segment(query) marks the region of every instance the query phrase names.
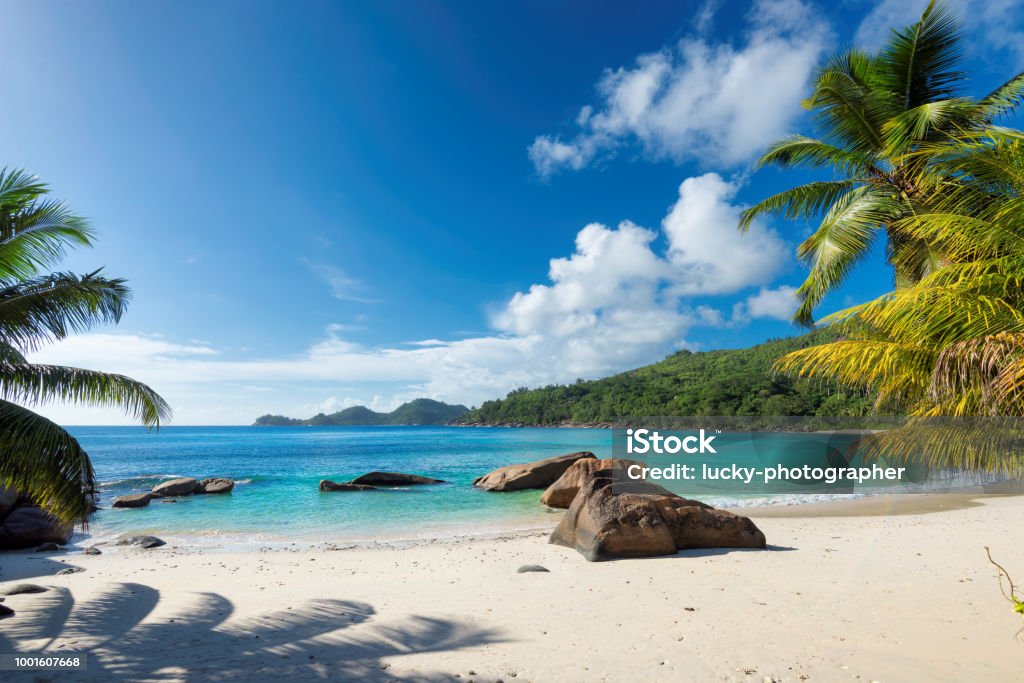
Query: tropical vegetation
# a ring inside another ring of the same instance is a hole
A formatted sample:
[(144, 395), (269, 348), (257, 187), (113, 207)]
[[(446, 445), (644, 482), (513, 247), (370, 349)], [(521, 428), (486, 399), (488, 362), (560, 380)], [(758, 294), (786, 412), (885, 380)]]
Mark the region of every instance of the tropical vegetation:
[(87, 221), (62, 202), (48, 198), (48, 187), (25, 171), (0, 169), (0, 486), (40, 505), (63, 523), (85, 523), (93, 507), (97, 481), (88, 455), (79, 442), (63, 428), (31, 409), (56, 402), (119, 408), (148, 427), (156, 427), (170, 416), (170, 408), (149, 386), (120, 375), (70, 367), (33, 363), (25, 357), (46, 345), (100, 325), (119, 321), (130, 301), (130, 291), (123, 279), (107, 277), (100, 270), (80, 275), (68, 272), (46, 272), (63, 258), (68, 247), (89, 247), (95, 236)]
[[(866, 446), (878, 454), (915, 454), (937, 465), (1021, 473), (1017, 423), (993, 420), (1024, 415), (1024, 134), (991, 124), (992, 117), (1016, 108), (1024, 91), (1022, 74), (979, 102), (956, 94), (954, 86), (964, 79), (957, 69), (959, 30), (948, 11), (932, 2), (918, 23), (897, 32), (878, 55), (859, 55), (862, 87), (838, 77), (832, 65), (824, 68), (815, 93), (838, 78), (849, 92), (865, 96), (863, 107), (834, 101), (826, 109), (832, 137), (854, 143), (849, 129), (876, 136), (885, 157), (864, 145), (852, 144), (844, 151), (800, 155), (779, 144), (766, 159), (828, 159), (849, 172), (842, 192), (798, 189), (785, 200), (770, 198), (748, 213), (750, 217), (775, 206), (791, 218), (806, 214), (810, 206), (827, 209), (819, 230), (800, 248), (811, 264), (798, 319), (806, 322), (820, 295), (839, 282), (877, 233), (887, 233), (889, 260), (895, 270), (895, 290), (879, 298), (835, 313), (820, 322), (837, 336), (831, 342), (785, 354), (774, 367), (789, 376), (830, 381), (873, 394), (875, 413), (906, 413), (906, 428), (868, 438)], [(862, 147), (886, 164), (864, 174)], [(893, 80), (886, 76), (896, 64), (906, 66), (906, 78)], [(898, 99), (914, 106), (894, 115), (887, 104)]]
[(570, 424), (591, 425), (630, 417), (713, 416), (765, 417), (784, 416), (858, 416), (868, 414), (872, 404), (871, 397), (858, 390), (839, 390), (828, 382), (796, 380), (773, 371), (772, 366), (781, 355), (819, 344), (833, 338), (831, 332), (817, 331), (798, 337), (774, 340), (747, 349), (700, 352), (680, 351), (657, 363), (602, 379), (512, 391), (504, 399), (488, 401), (459, 418), (457, 422), (467, 424), (507, 424), (531, 426)]
[(893, 31), (887, 43), (874, 55), (853, 47), (836, 54), (823, 63), (816, 74), (812, 93), (803, 105), (816, 116), (817, 136), (794, 135), (773, 144), (759, 161), (761, 167), (831, 169), (834, 177), (805, 184), (768, 197), (745, 211), (740, 226), (745, 231), (758, 216), (780, 215), (788, 219), (820, 219), (817, 229), (798, 247), (798, 255), (810, 269), (797, 294), (801, 302), (794, 317), (799, 324), (813, 325), (814, 311), (826, 294), (837, 287), (883, 235), (897, 290), (917, 283), (951, 260), (940, 245), (907, 228), (943, 185), (934, 172), (934, 160), (966, 134), (987, 130), (997, 118), (1013, 110), (1024, 92), (1024, 74), (1018, 74), (984, 97), (974, 99), (963, 92), (968, 76), (960, 69), (962, 36), (957, 19), (947, 7), (932, 1), (915, 24)]

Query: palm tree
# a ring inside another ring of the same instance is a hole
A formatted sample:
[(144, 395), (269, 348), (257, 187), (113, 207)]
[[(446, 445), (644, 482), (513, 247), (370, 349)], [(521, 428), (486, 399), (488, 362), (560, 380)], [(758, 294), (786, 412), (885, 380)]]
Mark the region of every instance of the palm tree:
[[(877, 454), (909, 452), (912, 445), (934, 464), (1019, 474), (1024, 466), (1019, 447), (1019, 419), (1024, 416), (1024, 132), (995, 128), (962, 136), (957, 145), (920, 151), (931, 158), (930, 178), (922, 178), (922, 184), (935, 188), (924, 202), (929, 211), (904, 216), (893, 227), (908, 238), (932, 245), (944, 254), (945, 266), (911, 285), (823, 319), (842, 336), (838, 341), (802, 349), (782, 357), (775, 366), (781, 372), (807, 378), (823, 378), (867, 390), (876, 396), (875, 412), (901, 412), (910, 415), (909, 428), (871, 438)], [(978, 419), (949, 421), (948, 417)]]
[(46, 344), (103, 323), (117, 323), (130, 300), (130, 291), (122, 279), (110, 278), (97, 271), (83, 275), (45, 271), (63, 257), (67, 247), (92, 246), (93, 234), (86, 221), (61, 202), (45, 198), (47, 186), (23, 171), (2, 169), (0, 173), (0, 484), (34, 501), (64, 523), (84, 523), (90, 513), (96, 490), (95, 475), (87, 453), (67, 431), (27, 407), (59, 402), (118, 407), (147, 426), (156, 427), (171, 414), (166, 402), (149, 387), (124, 376), (68, 367), (30, 363), (25, 356)]
[(811, 182), (773, 195), (744, 211), (739, 228), (745, 231), (757, 217), (772, 214), (791, 219), (821, 218), (817, 230), (798, 247), (798, 256), (809, 266), (809, 274), (797, 293), (801, 303), (793, 319), (806, 327), (814, 324), (814, 310), (827, 293), (839, 285), (868, 251), (880, 233), (885, 233), (888, 260), (893, 264), (896, 288), (914, 284), (946, 263), (946, 257), (935, 245), (898, 230), (899, 221), (922, 210), (922, 201), (933, 188), (924, 184), (934, 176), (922, 172), (930, 165), (930, 157), (919, 153), (923, 146), (933, 150), (963, 132), (981, 130), (1018, 105), (1024, 93), (1024, 72), (978, 101), (961, 93), (965, 75), (958, 70), (961, 36), (957, 21), (948, 9), (932, 0), (917, 23), (892, 32), (888, 42), (874, 55), (851, 48), (830, 58), (818, 69), (811, 97), (803, 105), (815, 114), (822, 135), (817, 139), (796, 134), (774, 144), (758, 162), (758, 167), (833, 169), (834, 179)]

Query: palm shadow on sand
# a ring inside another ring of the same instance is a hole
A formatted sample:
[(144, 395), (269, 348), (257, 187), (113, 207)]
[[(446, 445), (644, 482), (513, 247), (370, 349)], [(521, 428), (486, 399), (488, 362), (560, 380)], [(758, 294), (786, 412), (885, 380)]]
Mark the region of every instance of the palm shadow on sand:
[(150, 681), (315, 680), (422, 681), (451, 679), (451, 674), (419, 672), (409, 678), (389, 670), (380, 659), (416, 653), (451, 651), (499, 642), (498, 632), (442, 619), (414, 616), (397, 625), (380, 625), (360, 629), (358, 634), (345, 631), (373, 620), (376, 611), (367, 603), (335, 599), (311, 601), (291, 609), (277, 609), (254, 617), (230, 620), (234, 607), (225, 597), (211, 593), (196, 594), (194, 604), (184, 604), (172, 615), (147, 619), (160, 601), (159, 592), (149, 586), (117, 583), (87, 603), (77, 603), (65, 588), (55, 588), (27, 599), (14, 618), (5, 619), (0, 637), (0, 652), (88, 653), (88, 671), (56, 673), (51, 671), (26, 673), (24, 680), (70, 681), (145, 680)]

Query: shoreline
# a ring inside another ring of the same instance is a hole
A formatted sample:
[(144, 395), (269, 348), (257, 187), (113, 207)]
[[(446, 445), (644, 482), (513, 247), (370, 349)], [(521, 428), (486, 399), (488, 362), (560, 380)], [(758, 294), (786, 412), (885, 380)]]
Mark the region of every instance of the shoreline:
[[(2, 627), (12, 651), (89, 652), (90, 671), (47, 675), (50, 681), (165, 680), (335, 680), (566, 683), (601, 680), (780, 682), (942, 680), (1005, 681), (1018, 677), (1024, 652), (1013, 637), (1022, 625), (1002, 595), (983, 546), (1011, 571), (1024, 576), (1024, 496), (982, 495), (975, 506), (887, 516), (833, 517), (754, 517), (769, 540), (766, 550), (684, 550), (674, 556), (589, 563), (574, 550), (547, 543), (544, 532), (399, 545), (383, 543), (337, 551), (297, 547), (291, 552), (219, 552), (169, 546), (147, 550), (128, 548), (91, 557), (80, 552), (10, 553), (0, 559), (0, 587), (28, 581), (50, 587), (41, 594), (8, 596), (4, 604), (16, 612)], [(548, 572), (516, 573), (525, 564), (542, 565)], [(69, 567), (80, 572), (56, 575)]]
[[(331, 550), (385, 546), (402, 547), (417, 547), (430, 544), (480, 540), (491, 540), (550, 535), (564, 511), (557, 509), (545, 508), (538, 503), (538, 515), (545, 515), (551, 519), (543, 521), (534, 517), (509, 518), (506, 524), (495, 522), (476, 528), (459, 527), (459, 531), (438, 528), (425, 530), (417, 536), (391, 531), (354, 537), (339, 536), (325, 540), (331, 530), (298, 535), (216, 530), (207, 533), (183, 533), (156, 529), (122, 532), (129, 534), (151, 534), (173, 543), (179, 548), (205, 552), (292, 551), (297, 548)], [(975, 487), (968, 490), (914, 494), (853, 494), (847, 499), (799, 502), (744, 506), (715, 506), (749, 518), (756, 522), (763, 519), (859, 518), (928, 514), (982, 506), (985, 499), (1020, 496), (1024, 495), (1019, 485), (1005, 483), (998, 486)], [(69, 545), (72, 552), (97, 544), (108, 548), (121, 532), (82, 537), (78, 532)]]

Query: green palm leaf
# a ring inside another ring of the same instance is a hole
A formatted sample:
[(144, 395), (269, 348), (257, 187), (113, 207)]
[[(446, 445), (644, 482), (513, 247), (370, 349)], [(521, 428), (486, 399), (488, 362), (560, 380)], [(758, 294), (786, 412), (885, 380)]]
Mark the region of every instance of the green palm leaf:
[(120, 408), (134, 419), (150, 427), (158, 427), (161, 421), (170, 418), (171, 409), (160, 396), (146, 385), (121, 375), (99, 372), (77, 368), (23, 363), (0, 363), (0, 399), (24, 404), (37, 405), (56, 403), (75, 403), (90, 406)]
[(62, 428), (49, 420), (25, 408), (4, 400), (0, 400), (0, 481), (36, 501), (62, 522), (69, 523), (86, 522), (90, 513), (96, 487), (95, 474), (87, 454), (75, 439)]
[(42, 201), (17, 207), (17, 211), (13, 213), (0, 201), (0, 279), (33, 277), (41, 269), (60, 261), (65, 255), (67, 246), (92, 246), (92, 233), (85, 220), (71, 212), (62, 202)]
[(0, 484), (11, 487), (67, 524), (87, 521), (95, 491), (95, 477), (88, 456), (77, 441), (62, 428), (18, 403), (37, 405), (64, 402), (119, 408), (148, 426), (156, 427), (171, 415), (167, 403), (148, 386), (123, 376), (75, 368), (29, 364), (24, 354), (76, 332), (87, 331), (96, 325), (120, 321), (131, 295), (123, 279), (105, 277), (99, 270), (83, 275), (68, 273), (42, 274), (42, 270), (62, 258), (69, 247), (91, 246), (93, 234), (86, 221), (71, 211), (64, 203), (44, 199), (47, 187), (25, 171), (0, 169)]
[(757, 217), (772, 215), (780, 215), (788, 220), (808, 218), (821, 214), (857, 188), (864, 179), (852, 178), (843, 180), (814, 182), (786, 190), (771, 196), (742, 212), (739, 227), (741, 231), (746, 231)]
[(81, 276), (68, 273), (57, 273), (0, 287), (0, 338), (23, 350), (35, 350), (45, 343), (65, 338), (71, 333), (85, 331), (98, 324), (118, 322), (123, 313), (131, 295), (123, 279), (107, 278), (96, 272)]
[(883, 87), (897, 97), (900, 110), (907, 111), (931, 102), (956, 96), (966, 74), (955, 68), (962, 57), (959, 21), (949, 8), (932, 0), (927, 6), (918, 22), (893, 32), (879, 54), (880, 66), (879, 77)]

